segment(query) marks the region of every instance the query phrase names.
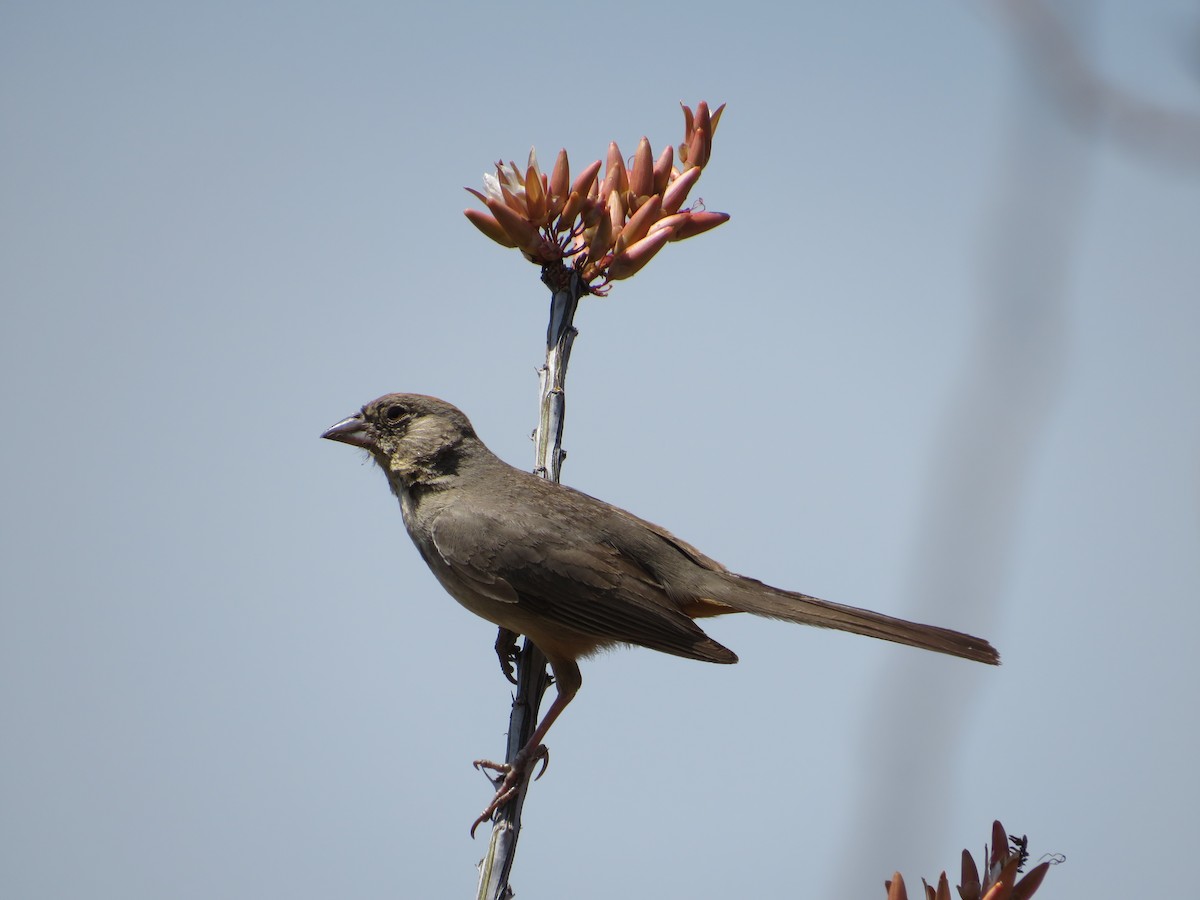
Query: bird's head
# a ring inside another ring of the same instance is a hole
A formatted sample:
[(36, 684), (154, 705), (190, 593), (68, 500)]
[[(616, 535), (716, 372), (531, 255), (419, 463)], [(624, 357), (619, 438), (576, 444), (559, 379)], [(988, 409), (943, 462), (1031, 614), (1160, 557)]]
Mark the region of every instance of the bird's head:
[(395, 393), (383, 396), (365, 405), (360, 412), (339, 422), (324, 432), (321, 437), (366, 449), (389, 476), (397, 475), (407, 483), (430, 480), (440, 475), (451, 474), (445, 467), (454, 465), (448, 456), (466, 440), (476, 438), (468, 418), (455, 407), (439, 399), (423, 395)]

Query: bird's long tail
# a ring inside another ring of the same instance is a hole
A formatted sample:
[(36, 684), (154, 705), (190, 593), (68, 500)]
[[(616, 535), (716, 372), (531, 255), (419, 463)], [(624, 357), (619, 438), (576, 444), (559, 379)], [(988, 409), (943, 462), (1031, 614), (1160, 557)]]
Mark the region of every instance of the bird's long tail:
[(806, 595), (782, 590), (747, 577), (729, 573), (713, 573), (711, 588), (705, 591), (711, 598), (738, 611), (819, 627), (835, 629), (947, 654), (992, 665), (999, 665), (999, 653), (984, 639), (940, 627), (915, 623), (867, 610), (830, 602)]

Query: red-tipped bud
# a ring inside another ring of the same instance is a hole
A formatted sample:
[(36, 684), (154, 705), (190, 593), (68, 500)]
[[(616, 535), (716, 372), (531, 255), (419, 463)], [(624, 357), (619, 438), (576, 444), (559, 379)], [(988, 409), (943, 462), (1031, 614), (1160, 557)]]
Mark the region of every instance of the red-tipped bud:
[(484, 211), (472, 208), (464, 210), (465, 217), (485, 235), (502, 246), (513, 249), (517, 246), (492, 215)]
[(556, 160), (556, 164), (549, 178), (542, 176), (546, 187), (547, 207), (547, 221), (553, 221), (559, 217), (569, 196), (569, 166), (565, 149), (561, 150)]
[(711, 149), (711, 138), (707, 131), (698, 129), (694, 132), (692, 140), (689, 145), (688, 165), (702, 168), (708, 161)]
[(691, 189), (699, 178), (701, 173), (700, 168), (690, 168), (669, 184), (663, 195), (662, 209), (665, 214), (674, 214), (679, 210)]
[(535, 227), (527, 218), (503, 203), (488, 197), (485, 202), (494, 217), (516, 246), (524, 248), (532, 246), (536, 241), (537, 233)]
[(711, 115), (711, 124), (709, 130), (710, 136), (714, 136), (718, 126), (721, 115), (727, 104), (722, 103)]
[(541, 176), (534, 166), (530, 166), (526, 175), (525, 188), (526, 206), (529, 220), (536, 226), (544, 225), (547, 220), (547, 201)]
[(685, 117), (685, 143), (690, 137), (691, 133), (693, 130), (693, 114), (691, 108), (687, 106), (681, 101), (679, 101)]
[(962, 869), (961, 884), (957, 887), (962, 900), (980, 900), (981, 886), (978, 870), (974, 861), (969, 852), (964, 849), (962, 853)]
[(1002, 824), (999, 820), (994, 820), (992, 828), (992, 845), (988, 863), (990, 870), (1004, 862), (1008, 855), (1008, 838)]
[(549, 190), (551, 195), (557, 195), (565, 198), (569, 193), (570, 185), (568, 156), (565, 149), (561, 149), (557, 157), (556, 162), (549, 180)]
[(608, 252), (611, 248), (613, 243), (613, 235), (611, 221), (608, 216), (601, 216), (589, 241), (588, 263), (597, 264)]
[(684, 219), (675, 229), (671, 240), (676, 241), (683, 240), (705, 232), (719, 226), (730, 219), (729, 214), (717, 212), (699, 211), (686, 214)]
[(622, 230), (614, 246), (614, 252), (618, 254), (631, 245), (645, 237), (651, 226), (661, 216), (661, 198), (657, 195), (652, 195), (637, 212), (632, 215)]
[(669, 145), (664, 148), (654, 165), (653, 172), (653, 191), (660, 194), (664, 192), (670, 180), (674, 159), (673, 147)]
[(661, 218), (654, 222), (648, 230), (648, 234), (652, 234), (665, 229), (669, 229), (673, 232), (678, 227), (692, 214), (685, 212), (675, 214)]
[(570, 230), (573, 226), (574, 221), (579, 214), (584, 200), (583, 196), (577, 191), (572, 191), (566, 200), (561, 210), (556, 228), (557, 231), (562, 232)]
[(629, 173), (629, 189), (634, 198), (642, 198), (654, 193), (654, 162), (650, 142), (644, 136), (640, 141), (635, 154), (633, 166)]
[(702, 101), (697, 105), (694, 116), (690, 108), (684, 106), (685, 120), (685, 130), (684, 141), (679, 146), (680, 167), (685, 170), (694, 167), (704, 167), (711, 157), (712, 136), (724, 107), (723, 103), (711, 117), (707, 102)]
[(587, 196), (596, 183), (597, 176), (602, 164), (601, 160), (596, 160), (581, 172), (571, 187), (571, 192), (577, 192), (583, 196)]
[(1033, 895), (1042, 882), (1050, 866), (1050, 862), (1043, 862), (1028, 872), (1014, 888), (1012, 894), (1012, 900), (1026, 900)]
[(608, 275), (611, 280), (620, 280), (630, 277), (640, 271), (667, 242), (670, 237), (670, 231), (664, 230), (648, 236), (633, 244), (620, 254), (614, 256), (612, 261), (608, 268)]
[(621, 196), (615, 189), (608, 196), (607, 209), (611, 220), (612, 230), (614, 238), (624, 226), (626, 219), (626, 213)]
[[(615, 172), (615, 182), (609, 186), (609, 190), (615, 189), (624, 194), (629, 188), (629, 180), (622, 154), (616, 142), (611, 142), (608, 153), (606, 175), (606, 184)], [(602, 195), (607, 197), (607, 191)]]
[(895, 872), (891, 880), (884, 883), (888, 891), (887, 900), (908, 900), (906, 888), (902, 877), (899, 872)]
[(624, 174), (624, 167), (622, 162), (619, 168), (613, 167), (610, 161), (606, 172), (605, 177), (600, 186), (599, 197), (607, 203), (611, 195), (615, 192), (622, 195), (625, 193), (620, 186), (621, 179)]

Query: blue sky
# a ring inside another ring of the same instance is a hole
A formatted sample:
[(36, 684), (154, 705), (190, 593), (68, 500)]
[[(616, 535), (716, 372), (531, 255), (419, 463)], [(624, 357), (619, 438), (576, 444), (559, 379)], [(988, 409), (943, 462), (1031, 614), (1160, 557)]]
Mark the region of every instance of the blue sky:
[[(667, 248), (642, 274), (581, 307), (570, 376), (564, 481), (662, 524), (735, 570), (795, 590), (986, 635), (1004, 654), (998, 671), (858, 638), (745, 618), (705, 626), (742, 658), (738, 667), (705, 666), (635, 649), (585, 662), (583, 691), (551, 734), (553, 766), (531, 792), (514, 883), (520, 897), (872, 897), (895, 868), (917, 883), (983, 845), (993, 818), (1066, 859), (1041, 892), (1059, 898), (1173, 894), (1186, 879), (1199, 794), (1197, 705), (1200, 574), (1200, 352), (1200, 183), (1195, 145), (1132, 140), (1120, 116), (1088, 135), (1067, 119), (996, 5), (966, 3), (505, 5), (60, 3), (6, 3), (0, 13), (0, 280), (5, 441), (0, 569), (0, 894), (17, 899), (468, 896), (484, 844), (466, 836), (489, 791), (468, 761), (502, 751), (509, 696), (492, 654), (493, 629), (453, 604), (423, 567), (379, 472), (317, 434), (373, 397), (393, 389), (436, 394), (463, 408), (493, 451), (527, 467), (548, 298), (533, 267), (480, 237), (460, 213), (492, 161), (567, 148), (576, 167), (647, 135), (656, 149), (683, 136), (678, 101), (729, 103), (697, 197), (734, 218), (717, 231)], [(1097, 77), (1190, 123), (1198, 110), (1194, 3), (1072, 4), (1069, 28)]]

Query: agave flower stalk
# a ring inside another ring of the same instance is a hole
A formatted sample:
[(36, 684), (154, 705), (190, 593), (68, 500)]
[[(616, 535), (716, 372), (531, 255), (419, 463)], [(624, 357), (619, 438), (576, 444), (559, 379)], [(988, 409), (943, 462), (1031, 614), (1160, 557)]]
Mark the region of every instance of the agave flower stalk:
[[(605, 162), (596, 159), (572, 180), (566, 150), (560, 151), (549, 176), (543, 173), (532, 149), (525, 166), (498, 161), (494, 174), (485, 174), (483, 191), (467, 188), (487, 209), (467, 209), (464, 215), (484, 234), (503, 247), (519, 249), (525, 258), (541, 267), (541, 279), (552, 292), (545, 361), (540, 371), (540, 408), (535, 440), (535, 473), (557, 483), (565, 455), (561, 447), (565, 412), (565, 376), (576, 331), (572, 322), (582, 296), (606, 294), (612, 282), (628, 278), (640, 271), (666, 244), (698, 235), (729, 220), (727, 214), (707, 211), (699, 202), (683, 207), (712, 153), (712, 138), (724, 106), (711, 113), (702, 101), (694, 111), (684, 105), (685, 133), (677, 153), (670, 145), (654, 158), (648, 139), (642, 138), (628, 168), (616, 142), (610, 144)], [(508, 885), (528, 783), (525, 778), (512, 799), (495, 813), (487, 854), (481, 863), (477, 894), (478, 900), (500, 900), (511, 895)], [(527, 638), (519, 653), (506, 759), (511, 764), (536, 727), (541, 700), (550, 682), (544, 655)]]

